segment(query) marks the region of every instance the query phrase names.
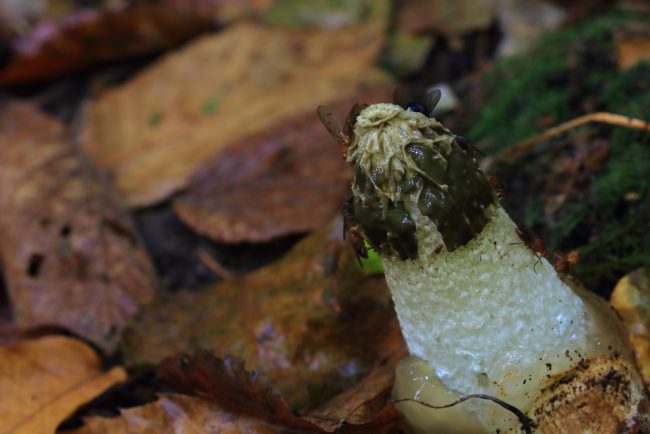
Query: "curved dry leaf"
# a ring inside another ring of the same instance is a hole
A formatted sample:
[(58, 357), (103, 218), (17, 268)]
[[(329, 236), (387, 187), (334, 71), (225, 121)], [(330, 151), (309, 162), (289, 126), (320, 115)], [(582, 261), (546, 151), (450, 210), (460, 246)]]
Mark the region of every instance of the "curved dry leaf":
[(366, 432), (377, 434), (391, 430), (402, 422), (397, 416), (397, 411), (392, 404), (391, 395), (395, 374), (395, 368), (399, 360), (406, 355), (406, 351), (396, 351), (394, 354), (378, 363), (367, 376), (362, 379), (354, 386), (338, 395), (305, 416), (305, 418), (328, 432)]
[(215, 433), (224, 434), (273, 434), (289, 432), (296, 433), (295, 431), (273, 426), (263, 421), (253, 418), (228, 412), (217, 405), (196, 397), (170, 394), (162, 394), (157, 401), (140, 407), (131, 408), (122, 410), (119, 417), (111, 418), (92, 417), (85, 420), (85, 426), (67, 434), (211, 434)]
[(184, 2), (176, 0), (125, 2), (131, 4), (110, 9), (87, 9), (76, 12), (59, 21), (45, 20), (37, 24), (30, 33), (14, 41), (12, 55), (6, 66), (0, 70), (0, 86), (22, 85), (56, 78), (98, 64), (157, 52), (174, 45), (215, 27), (212, 11), (217, 6), (210, 0), (196, 0)]
[(151, 300), (156, 282), (153, 267), (140, 243), (129, 219), (109, 185), (102, 182), (71, 144), (62, 125), (27, 104), (13, 102), (0, 113), (0, 216), (0, 256), (15, 321), (20, 327), (62, 326), (90, 340), (109, 352), (114, 348), (125, 325), (143, 304)]
[(89, 106), (87, 122), (82, 135), (83, 146), (96, 164), (109, 170), (114, 176), (117, 187), (130, 206), (139, 207), (154, 204), (186, 186), (196, 169), (235, 142), (314, 108), (318, 105), (356, 93), (362, 85), (386, 80), (372, 65), (383, 43), (384, 18), (375, 16), (366, 23), (340, 30), (292, 30), (263, 27), (248, 23), (234, 25), (219, 34), (204, 37), (186, 46), (182, 51), (168, 55), (122, 86), (107, 92)]
[(200, 348), (214, 349), (217, 356), (233, 355), (244, 359), (251, 369), (268, 376), (282, 393), (290, 408), (303, 414), (334, 396), (352, 387), (379, 363), (395, 354), (404, 354), (404, 345), (398, 324), (383, 277), (364, 278), (351, 248), (332, 238), (332, 234), (341, 235), (341, 224), (325, 228), (300, 242), (281, 260), (242, 278), (220, 283), (202, 292), (182, 292), (168, 295), (149, 305), (125, 332), (123, 350), (126, 360), (131, 364), (158, 363), (167, 356)]
[(279, 391), (272, 386), (267, 378), (254, 372), (246, 372), (243, 360), (229, 357), (221, 359), (206, 351), (200, 351), (192, 356), (182, 356), (170, 359), (163, 363), (159, 371), (161, 378), (177, 391), (200, 396), (220, 405), (231, 411), (245, 414), (280, 425), (295, 429), (320, 431), (318, 427), (310, 422), (293, 414), (282, 397)]
[(0, 348), (0, 419), (2, 423), (0, 434), (52, 434), (60, 423), (72, 414), (78, 407), (92, 399), (114, 384), (126, 380), (126, 372), (120, 367), (113, 368), (107, 372), (102, 372), (100, 360), (92, 349), (76, 339), (58, 336), (52, 336), (33, 340), (24, 341), (14, 345)]
[(395, 355), (390, 362), (386, 361), (358, 384), (304, 417), (300, 417), (292, 412), (278, 390), (274, 388), (266, 376), (245, 369), (243, 360), (229, 357), (222, 359), (207, 351), (199, 351), (191, 356), (184, 355), (166, 360), (159, 369), (160, 378), (178, 392), (199, 396), (235, 413), (243, 414), (284, 427), (303, 431), (323, 433), (374, 433), (387, 432), (399, 423), (397, 413), (390, 400), (395, 364), (401, 355)]
[[(309, 112), (230, 146), (213, 161), (197, 171), (187, 190), (173, 201), (174, 209), (182, 220), (198, 232), (219, 241), (232, 242), (259, 242), (286, 235), (318, 229), (328, 222), (338, 210), (351, 181), (351, 170), (341, 157), (340, 151), (312, 108)], [(332, 106), (332, 111), (340, 119), (344, 119), (351, 106), (357, 102), (376, 102), (389, 99), (390, 91), (386, 86), (367, 91)]]

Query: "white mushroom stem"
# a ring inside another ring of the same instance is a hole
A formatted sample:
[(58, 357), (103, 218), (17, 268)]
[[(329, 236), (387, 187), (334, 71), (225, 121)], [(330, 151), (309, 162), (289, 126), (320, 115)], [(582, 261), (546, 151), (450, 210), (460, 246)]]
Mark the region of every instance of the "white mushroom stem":
[[(615, 321), (601, 303), (590, 299), (584, 300), (563, 281), (546, 259), (539, 257), (520, 240), (516, 226), (501, 207), (495, 207), (493, 220), (469, 243), (451, 252), (434, 253), (442, 241), (436, 227), (414, 210), (420, 251), (416, 259), (403, 261), (388, 257), (383, 260), (387, 279), (404, 336), (411, 354), (425, 361), (426, 365), (415, 359), (405, 362), (397, 382), (401, 389), (395, 397), (420, 399), (434, 405), (445, 405), (464, 394), (488, 394), (516, 406), (524, 413), (530, 409), (544, 383), (554, 375), (566, 371), (582, 359), (626, 351), (617, 331)], [(467, 423), (468, 432), (496, 427), (505, 430), (517, 428), (519, 422), (515, 415), (493, 403), (478, 401), (462, 403), (457, 410), (429, 410), (412, 403), (399, 404), (404, 412), (422, 413), (418, 425), (439, 427), (450, 414), (457, 429)], [(441, 380), (436, 393), (417, 393), (422, 386), (417, 375), (404, 372), (410, 368)], [(457, 414), (462, 409), (465, 415)]]
[[(520, 432), (523, 414), (540, 433), (618, 433), (622, 426), (632, 432), (647, 423), (647, 399), (615, 317), (604, 302), (558, 274), (550, 264), (525, 245), (522, 234), (499, 204), (495, 193), (467, 151), (452, 133), (436, 120), (393, 104), (376, 104), (363, 109), (357, 117), (347, 159), (356, 167), (353, 185), (355, 219), (366, 238), (381, 255), (402, 331), (412, 357), (402, 362), (396, 373), (395, 399), (414, 399), (430, 406), (446, 406), (464, 396), (480, 394), (494, 400), (470, 399), (446, 409), (432, 409), (413, 401), (398, 403), (398, 407), (420, 433)], [(493, 401), (499, 400), (517, 409), (516, 413)]]

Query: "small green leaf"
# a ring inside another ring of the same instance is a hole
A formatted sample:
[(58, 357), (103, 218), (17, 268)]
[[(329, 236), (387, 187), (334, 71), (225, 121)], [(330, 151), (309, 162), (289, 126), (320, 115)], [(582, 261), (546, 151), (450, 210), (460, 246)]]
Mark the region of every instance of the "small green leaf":
[(366, 241), (365, 245), (368, 252), (368, 259), (361, 259), (363, 273), (367, 275), (378, 274), (383, 274), (384, 272), (382, 263), (381, 259), (379, 255), (375, 250), (371, 248)]

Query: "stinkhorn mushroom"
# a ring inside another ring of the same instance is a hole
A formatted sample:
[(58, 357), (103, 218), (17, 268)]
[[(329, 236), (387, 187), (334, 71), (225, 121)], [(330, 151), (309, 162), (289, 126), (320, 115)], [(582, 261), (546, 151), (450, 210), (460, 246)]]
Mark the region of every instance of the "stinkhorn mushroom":
[[(470, 147), (429, 115), (437, 95), (431, 92), (427, 102), (384, 103), (354, 106), (344, 128), (340, 128), (326, 109), (319, 107), (319, 116), (342, 146), (344, 156), (354, 169), (348, 225), (380, 254), (403, 334), (411, 355), (398, 365), (394, 390), (396, 405), (418, 433), (538, 432), (543, 433), (602, 433), (641, 432), (648, 429), (648, 400), (618, 321), (607, 304), (556, 270), (538, 253), (500, 205), (498, 196), (475, 162)], [(362, 244), (358, 253), (365, 254)]]

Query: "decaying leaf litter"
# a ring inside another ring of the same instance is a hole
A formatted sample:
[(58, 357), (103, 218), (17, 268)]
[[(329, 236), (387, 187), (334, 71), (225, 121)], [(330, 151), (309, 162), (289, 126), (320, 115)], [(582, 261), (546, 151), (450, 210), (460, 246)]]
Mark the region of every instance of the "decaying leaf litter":
[[(67, 394), (36, 407), (14, 403), (22, 411), (7, 432), (38, 428), (51, 433), (58, 426), (73, 432), (235, 432), (402, 432), (405, 428), (389, 401), (394, 366), (405, 350), (382, 278), (368, 277), (343, 239), (338, 211), (350, 174), (314, 113), (319, 104), (331, 105), (340, 120), (353, 102), (387, 101), (396, 79), (427, 85), (446, 79), (458, 93), (462, 104), (445, 117), (463, 129), (477, 146), (491, 150), (506, 147), (564, 121), (601, 110), (647, 120), (642, 108), (647, 97), (647, 13), (621, 6), (598, 17), (581, 16), (578, 7), (561, 12), (578, 21), (536, 48), (539, 64), (521, 56), (488, 68), (500, 43), (492, 27), (505, 26), (506, 40), (526, 40), (495, 5), (479, 12), (468, 2), (398, 2), (405, 7), (389, 18), (387, 2), (319, 2), (317, 13), (296, 1), (239, 2), (230, 9), (211, 1), (110, 3), (91, 10), (42, 10), (4, 35), (3, 47), (13, 53), (0, 72), (0, 82), (5, 88), (0, 116), (0, 204), (0, 252), (11, 317), (3, 320), (0, 356), (7, 388), (29, 395), (42, 383), (54, 392), (65, 385), (42, 375), (49, 370), (83, 392)], [(555, 249), (581, 249), (587, 259), (577, 273), (591, 273), (600, 294), (607, 294), (616, 279), (647, 262), (647, 193), (648, 143), (646, 134), (621, 127), (588, 125), (543, 142), (508, 161), (494, 160), (492, 168), (506, 188), (504, 200)], [(226, 280), (188, 290), (151, 265), (159, 249), (178, 235), (161, 231), (155, 244), (142, 230), (143, 216), (163, 210), (183, 222), (176, 223), (201, 242), (182, 253)], [(131, 381), (156, 373), (151, 390), (159, 399), (136, 398), (120, 403), (105, 398), (120, 396), (110, 385), (126, 380), (125, 365)], [(252, 266), (227, 267), (258, 249), (276, 249), (276, 261), (241, 275)], [(56, 360), (55, 353), (69, 357), (68, 366), (28, 370), (14, 368), (30, 360)], [(65, 84), (83, 98), (57, 95), (57, 84), (76, 76)], [(639, 304), (630, 300), (630, 290), (616, 303), (637, 313)], [(122, 70), (114, 66), (144, 54), (148, 59)], [(587, 83), (579, 79), (591, 67), (599, 72)], [(530, 90), (541, 94), (531, 101), (521, 97)], [(297, 235), (313, 232), (288, 250)], [(38, 39), (42, 29), (54, 29), (45, 40)], [(514, 170), (523, 162), (534, 171)], [(456, 16), (452, 26), (442, 16)]]

